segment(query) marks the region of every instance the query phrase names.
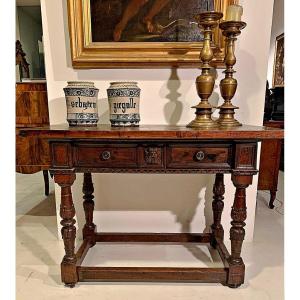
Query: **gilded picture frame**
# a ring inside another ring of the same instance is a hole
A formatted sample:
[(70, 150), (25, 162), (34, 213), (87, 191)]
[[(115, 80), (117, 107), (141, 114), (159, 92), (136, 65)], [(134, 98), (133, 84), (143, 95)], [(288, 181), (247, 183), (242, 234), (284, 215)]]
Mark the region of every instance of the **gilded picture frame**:
[(284, 87), (284, 33), (283, 33), (276, 38), (275, 53), (274, 58), (273, 77), (273, 88), (278, 87)]
[[(91, 17), (90, 0), (68, 0), (68, 12), (69, 30), (71, 50), (72, 66), (77, 69), (121, 68), (158, 68), (179, 67), (188, 68), (200, 66), (199, 57), (203, 42), (169, 42), (171, 43), (159, 42), (93, 42), (92, 38)], [(215, 54), (215, 58), (213, 61), (214, 66), (219, 67), (224, 67), (224, 39), (219, 28), (214, 30), (213, 47)], [(238, 0), (214, 0), (214, 4), (215, 10), (225, 13), (228, 6), (233, 4), (237, 4)]]

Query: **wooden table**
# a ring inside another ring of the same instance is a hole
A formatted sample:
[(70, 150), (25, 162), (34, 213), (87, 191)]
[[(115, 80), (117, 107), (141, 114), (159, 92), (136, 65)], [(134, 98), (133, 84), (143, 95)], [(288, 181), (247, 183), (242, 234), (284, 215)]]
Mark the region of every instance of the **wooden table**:
[[(283, 133), (281, 129), (247, 126), (226, 130), (198, 130), (175, 126), (143, 126), (132, 128), (112, 128), (108, 125), (86, 128), (75, 127), (70, 128), (66, 125), (20, 130), (20, 136), (35, 136), (41, 139), (46, 139), (50, 148), (50, 168), (56, 182), (61, 188), (61, 204), (60, 211), (65, 254), (61, 264), (62, 281), (71, 288), (79, 281), (189, 281), (221, 283), (235, 289), (244, 283), (245, 266), (241, 256), (242, 246), (245, 234), (246, 206), (246, 189), (252, 182), (252, 178), (256, 173), (257, 145), (260, 140), (283, 139)], [(94, 192), (91, 173), (193, 173), (216, 174), (212, 207), (214, 220), (211, 226), (211, 233), (163, 233), (159, 234), (143, 233), (98, 233), (93, 222)], [(89, 249), (97, 243), (104, 242), (137, 242), (208, 243), (217, 250), (224, 264), (222, 268), (109, 267), (86, 267), (81, 265)], [(72, 197), (71, 187), (75, 180), (77, 172), (84, 173), (83, 194), (83, 204), (86, 222), (83, 229), (83, 243), (75, 254), (75, 210)], [(231, 252), (230, 254), (223, 243), (224, 231), (221, 222), (225, 189), (223, 179), (224, 173), (230, 173), (236, 190), (231, 213), (232, 221), (230, 230)]]

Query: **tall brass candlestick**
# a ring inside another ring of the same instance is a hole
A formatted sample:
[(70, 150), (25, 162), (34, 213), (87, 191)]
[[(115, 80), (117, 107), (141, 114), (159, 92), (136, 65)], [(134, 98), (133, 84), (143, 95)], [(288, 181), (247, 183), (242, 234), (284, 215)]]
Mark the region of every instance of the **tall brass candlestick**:
[(197, 16), (197, 20), (200, 28), (203, 28), (204, 34), (204, 44), (200, 56), (202, 63), (201, 67), (202, 71), (201, 75), (197, 77), (196, 82), (197, 92), (202, 101), (197, 105), (192, 107), (196, 109), (196, 118), (192, 122), (187, 125), (187, 127), (194, 128), (211, 128), (219, 126), (211, 118), (213, 106), (208, 102), (208, 100), (212, 93), (214, 88), (215, 82), (215, 78), (210, 72), (211, 67), (210, 64), (214, 56), (213, 51), (211, 47), (212, 31), (217, 25), (219, 20), (223, 17), (223, 14), (219, 12), (215, 12), (206, 12), (202, 13)]
[(225, 79), (221, 80), (220, 86), (221, 94), (225, 101), (218, 109), (220, 109), (219, 113), (219, 117), (217, 121), (221, 127), (237, 127), (243, 125), (234, 118), (235, 110), (239, 108), (235, 106), (231, 103), (231, 100), (234, 96), (238, 85), (237, 80), (232, 76), (236, 71), (232, 68), (236, 63), (235, 51), (234, 46), (237, 39), (236, 37), (241, 34), (241, 30), (246, 27), (246, 23), (241, 21), (227, 21), (220, 23), (219, 28), (221, 28), (223, 34), (226, 38), (226, 51), (225, 58), (226, 70), (224, 71), (225, 75)]

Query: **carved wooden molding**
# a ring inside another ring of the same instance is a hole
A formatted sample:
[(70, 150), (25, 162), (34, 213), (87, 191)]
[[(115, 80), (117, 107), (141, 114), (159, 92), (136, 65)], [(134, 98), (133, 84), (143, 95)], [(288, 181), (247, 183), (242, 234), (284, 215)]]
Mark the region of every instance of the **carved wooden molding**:
[(144, 153), (144, 157), (147, 164), (153, 165), (157, 165), (161, 164), (162, 160), (162, 153), (161, 148), (153, 147), (147, 147), (149, 148), (145, 148)]

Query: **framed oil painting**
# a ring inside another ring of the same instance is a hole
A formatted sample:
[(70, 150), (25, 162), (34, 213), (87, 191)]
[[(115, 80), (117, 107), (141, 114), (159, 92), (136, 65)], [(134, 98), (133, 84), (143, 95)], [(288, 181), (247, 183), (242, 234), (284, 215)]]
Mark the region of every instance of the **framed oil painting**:
[(273, 87), (283, 87), (284, 85), (284, 34), (280, 34), (276, 39), (275, 56), (274, 62), (273, 77)]
[[(200, 65), (199, 56), (203, 43), (203, 36), (194, 17), (201, 12), (215, 10), (225, 13), (228, 5), (237, 4), (238, 0), (68, 0), (69, 26), (73, 68), (104, 68), (179, 67), (196, 67)], [(212, 43), (216, 58), (213, 63), (217, 66), (223, 66), (224, 52), (224, 42), (221, 32), (218, 28), (214, 32)]]

